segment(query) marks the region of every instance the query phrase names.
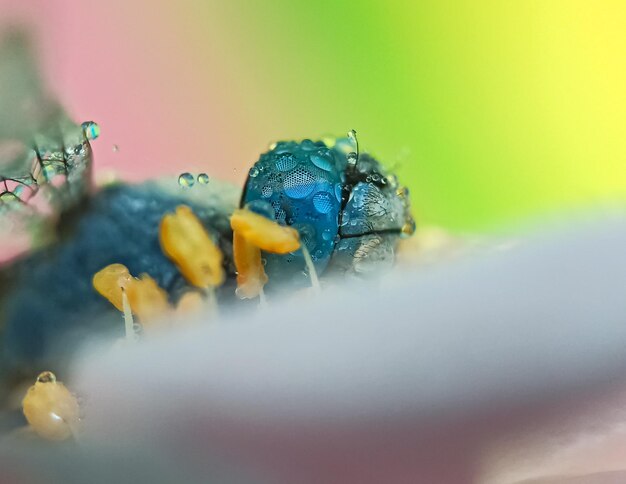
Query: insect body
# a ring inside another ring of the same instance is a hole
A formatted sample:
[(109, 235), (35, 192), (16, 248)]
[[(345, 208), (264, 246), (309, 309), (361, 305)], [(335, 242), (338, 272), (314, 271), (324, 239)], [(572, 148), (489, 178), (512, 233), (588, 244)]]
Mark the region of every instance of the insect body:
[[(226, 282), (215, 290), (220, 306), (236, 302), (236, 270), (233, 258), (233, 236), (229, 219), (236, 207), (237, 191), (214, 184), (183, 190), (176, 183), (162, 184), (148, 182), (140, 185), (117, 184), (100, 189), (63, 214), (56, 228), (57, 241), (4, 269), (6, 284), (0, 306), (4, 325), (0, 369), (11, 372), (18, 370), (30, 377), (42, 368), (60, 369), (60, 356), (87, 335), (113, 332), (117, 338), (123, 335), (124, 324), (111, 328), (116, 310), (98, 295), (92, 285), (93, 275), (110, 264), (124, 264), (133, 275), (148, 274), (167, 294), (173, 307), (193, 288), (181, 272), (182, 264), (163, 253), (163, 232), (159, 238), (159, 225), (181, 205), (188, 206), (212, 236), (223, 256), (222, 267)], [(392, 261), (396, 241), (412, 222), (404, 189), (399, 188), (393, 176), (384, 173), (378, 162), (366, 154), (344, 153), (340, 146), (305, 140), (278, 143), (255, 163), (251, 170), (239, 204), (298, 231), (302, 246), (310, 255), (316, 272), (322, 275), (366, 272)], [(276, 290), (289, 281), (291, 286), (310, 284), (310, 270), (305, 269), (305, 253), (299, 249), (292, 252), (263, 253), (270, 288)], [(194, 255), (190, 253), (190, 266), (186, 272), (193, 271)], [(202, 265), (202, 254), (197, 254), (197, 264)]]
[[(31, 379), (45, 368), (62, 374), (73, 350), (87, 337), (107, 333), (116, 340), (129, 331), (132, 313), (125, 327), (118, 309), (95, 290), (93, 276), (115, 263), (123, 266), (129, 277), (139, 276), (121, 293), (123, 302), (135, 301), (135, 314), (141, 322), (159, 318), (152, 313), (157, 300), (165, 312), (197, 306), (199, 297), (214, 297), (221, 307), (264, 295), (265, 284), (275, 294), (281, 289), (311, 284), (319, 287), (317, 275), (365, 274), (392, 262), (398, 237), (411, 233), (415, 227), (409, 212), (408, 192), (370, 156), (359, 151), (353, 131), (348, 138), (327, 142), (306, 140), (277, 142), (252, 166), (243, 191), (211, 181), (205, 173), (194, 188), (181, 189), (175, 179), (131, 185), (119, 183), (95, 189), (91, 178), (93, 154), (89, 140), (98, 137), (99, 127), (91, 121), (78, 126), (40, 90), (21, 92), (23, 86), (38, 86), (27, 63), (3, 63), (3, 51), (0, 45), (0, 72), (2, 78), (20, 80), (0, 93), (0, 107), (14, 116), (9, 124), (0, 122), (0, 235), (11, 237), (14, 221), (35, 220), (43, 242), (22, 257), (0, 267), (0, 405), (9, 380)], [(96, 278), (99, 289), (117, 302), (117, 290)], [(40, 380), (37, 388), (48, 390), (61, 388)], [(183, 173), (181, 180), (190, 188), (194, 179)], [(195, 237), (181, 236), (182, 230), (191, 230)], [(127, 304), (120, 305), (127, 316)], [(25, 401), (26, 410), (34, 400)], [(26, 109), (36, 104), (37, 111)]]
[[(310, 254), (317, 272), (363, 272), (393, 261), (393, 250), (398, 237), (412, 233), (414, 229), (405, 188), (399, 188), (394, 176), (387, 176), (378, 162), (370, 156), (353, 151), (345, 152), (345, 139), (331, 146), (319, 141), (304, 140), (300, 143), (292, 142), (277, 142), (250, 170), (240, 203), (299, 230), (303, 244)], [(285, 256), (267, 255), (267, 270), (270, 282), (299, 286), (306, 283), (309, 276), (305, 272), (304, 253), (297, 252)]]
[[(224, 256), (222, 261), (226, 282), (215, 292), (220, 305), (235, 301), (236, 271), (233, 259), (232, 234), (229, 217), (236, 207), (236, 190), (220, 189), (216, 184), (185, 190), (153, 183), (138, 185), (117, 184), (101, 189), (63, 215), (57, 228), (58, 241), (4, 269), (6, 285), (2, 303), (4, 332), (1, 368), (22, 369), (28, 376), (42, 368), (60, 368), (56, 362), (61, 351), (67, 351), (68, 342), (81, 340), (85, 335), (112, 331), (122, 336), (124, 325), (111, 329), (110, 322), (115, 310), (98, 295), (91, 284), (93, 275), (109, 264), (124, 264), (132, 274), (148, 274), (165, 290), (174, 305), (191, 287), (175, 263), (162, 252), (159, 230), (163, 218), (182, 204), (189, 206), (212, 235)], [(342, 151), (341, 142), (334, 146), (306, 140), (278, 143), (255, 163), (250, 172), (239, 204), (298, 231), (302, 245), (310, 254), (316, 272), (321, 275), (353, 273), (362, 274), (392, 262), (397, 238), (413, 229), (405, 189), (399, 188), (394, 176), (385, 173), (378, 162), (368, 155)], [(286, 283), (301, 286), (311, 284), (302, 249), (285, 254), (263, 253), (270, 288), (277, 289)]]

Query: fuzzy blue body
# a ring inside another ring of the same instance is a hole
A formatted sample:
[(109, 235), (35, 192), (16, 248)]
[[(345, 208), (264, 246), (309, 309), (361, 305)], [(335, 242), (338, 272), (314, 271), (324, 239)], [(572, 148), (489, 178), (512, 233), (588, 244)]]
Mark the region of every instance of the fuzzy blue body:
[[(173, 299), (188, 286), (173, 263), (161, 251), (158, 236), (158, 229), (161, 218), (181, 203), (190, 204), (188, 200), (165, 193), (149, 184), (136, 186), (120, 185), (108, 187), (95, 194), (79, 212), (62, 221), (59, 242), (18, 262), (4, 274), (6, 288), (3, 292), (2, 303), (4, 328), (2, 342), (2, 368), (6, 371), (36, 372), (46, 368), (56, 368), (62, 356), (68, 356), (79, 341), (88, 336), (109, 332), (121, 337), (124, 331), (121, 317), (111, 304), (94, 291), (92, 284), (93, 275), (108, 264), (119, 263), (126, 265), (132, 274), (149, 273), (161, 287), (165, 288)], [(225, 254), (225, 269), (230, 276), (235, 273), (231, 262), (232, 246), (227, 207), (197, 205), (191, 207), (211, 232), (217, 236), (220, 247)], [(234, 291), (231, 278), (220, 291), (220, 299), (226, 302)]]
[[(229, 216), (234, 207), (195, 189), (172, 192), (146, 182), (142, 185), (116, 185), (100, 190), (63, 215), (58, 227), (59, 241), (0, 271), (0, 321), (3, 325), (0, 360), (0, 374), (32, 376), (43, 370), (53, 368), (57, 372), (86, 337), (108, 333), (123, 336), (123, 321), (119, 312), (92, 288), (92, 276), (111, 263), (125, 264), (133, 275), (148, 274), (167, 291), (172, 302), (190, 288), (176, 267), (161, 251), (158, 233), (161, 218), (180, 204), (189, 205), (214, 237), (223, 253), (227, 281), (216, 293), (221, 306), (235, 300), (235, 269), (232, 259), (232, 237)], [(366, 154), (361, 155), (356, 166), (348, 166), (345, 153), (322, 142), (281, 142), (262, 155), (250, 171), (240, 203), (283, 224), (297, 229), (319, 275), (350, 273), (364, 275), (393, 263), (395, 245), (410, 217), (407, 200), (393, 176), (386, 177), (378, 162)], [(285, 285), (290, 289), (310, 285), (310, 275), (306, 272), (302, 250), (284, 255), (265, 254), (270, 293)], [(195, 199), (183, 194), (197, 193)]]

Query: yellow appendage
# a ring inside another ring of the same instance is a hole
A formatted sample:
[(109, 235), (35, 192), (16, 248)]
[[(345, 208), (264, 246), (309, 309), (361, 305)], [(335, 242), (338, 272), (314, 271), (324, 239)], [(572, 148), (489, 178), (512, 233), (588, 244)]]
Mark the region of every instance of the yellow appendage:
[(144, 327), (147, 323), (156, 321), (163, 318), (168, 314), (170, 307), (166, 291), (159, 287), (155, 280), (146, 274), (142, 274), (139, 279), (132, 279), (126, 286), (126, 291), (132, 312), (138, 317)]
[(41, 437), (49, 440), (62, 441), (74, 436), (80, 419), (80, 409), (77, 399), (62, 383), (57, 381), (55, 375), (50, 372), (43, 372), (38, 377), (34, 385), (30, 387), (22, 402), (23, 412), (32, 429)]
[(124, 311), (123, 304), (123, 291), (132, 279), (128, 269), (123, 264), (112, 264), (97, 272), (93, 277), (92, 282), (93, 286), (97, 291), (120, 311)]
[(241, 235), (237, 232), (234, 232), (233, 239), (233, 256), (237, 271), (237, 296), (243, 299), (249, 299), (258, 297), (268, 279), (265, 273), (261, 258), (261, 250), (256, 246), (250, 243)]
[(251, 211), (246, 209), (236, 209), (231, 218), (231, 228), (253, 245), (264, 251), (279, 254), (285, 254), (297, 250), (300, 246), (300, 240), (298, 231), (290, 227), (282, 226), (276, 222)]
[(272, 253), (285, 254), (297, 250), (300, 246), (299, 233), (293, 228), (281, 226), (275, 221), (266, 218), (247, 209), (237, 209), (231, 217), (231, 227), (233, 231), (233, 256), (237, 272), (237, 296), (243, 299), (254, 298), (261, 295), (264, 286), (268, 280), (261, 259), (261, 250)]
[(219, 286), (224, 282), (225, 276), (222, 264), (223, 256), (219, 248), (212, 240), (202, 224), (189, 207), (182, 205), (177, 207), (175, 213), (164, 216), (159, 227), (159, 234), (162, 250), (177, 266), (182, 274), (192, 285), (202, 288), (207, 288)]

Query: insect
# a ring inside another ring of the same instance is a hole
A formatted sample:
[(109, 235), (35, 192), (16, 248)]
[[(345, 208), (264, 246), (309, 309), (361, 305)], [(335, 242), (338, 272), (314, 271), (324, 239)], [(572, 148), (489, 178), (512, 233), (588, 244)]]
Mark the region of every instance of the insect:
[[(241, 204), (297, 229), (318, 273), (363, 273), (393, 263), (393, 249), (399, 236), (412, 234), (416, 227), (411, 216), (407, 189), (399, 186), (395, 176), (386, 173), (378, 161), (366, 154), (359, 154), (356, 132), (351, 130), (347, 139), (314, 142), (306, 139), (299, 143), (292, 141), (275, 143), (268, 152), (264, 153), (250, 170), (242, 195)], [(267, 255), (267, 269), (270, 280), (283, 285), (301, 286), (307, 283), (311, 276), (304, 268), (306, 251), (285, 256)]]
[[(0, 268), (0, 401), (9, 381), (31, 380), (44, 368), (62, 375), (72, 350), (89, 335), (121, 336), (130, 327), (121, 323), (117, 309), (94, 289), (94, 275), (113, 264), (121, 265), (132, 276), (144, 274), (132, 288), (148, 288), (162, 307), (179, 308), (191, 300), (190, 295), (212, 295), (222, 308), (232, 304), (253, 304), (256, 297), (263, 295), (263, 285), (272, 297), (296, 287), (324, 284), (325, 279), (345, 275), (366, 275), (393, 263), (395, 246), (400, 237), (412, 234), (416, 226), (410, 214), (408, 191), (370, 155), (360, 152), (354, 130), (345, 138), (321, 141), (283, 141), (272, 144), (251, 167), (243, 191), (225, 184), (207, 183), (206, 174), (195, 188), (182, 188), (173, 178), (134, 184), (114, 183), (94, 190), (91, 174), (94, 159), (91, 144), (100, 131), (95, 123), (74, 124), (56, 104), (48, 114), (15, 137), (0, 130), (0, 140), (22, 141), (9, 157), (0, 149), (0, 222), (34, 220), (47, 242)], [(204, 227), (218, 253), (222, 274), (210, 288), (202, 282), (212, 262), (203, 260), (198, 250), (204, 237), (183, 250), (171, 245), (191, 240), (187, 237), (176, 237), (176, 229), (190, 224)], [(111, 297), (122, 307), (115, 294)]]

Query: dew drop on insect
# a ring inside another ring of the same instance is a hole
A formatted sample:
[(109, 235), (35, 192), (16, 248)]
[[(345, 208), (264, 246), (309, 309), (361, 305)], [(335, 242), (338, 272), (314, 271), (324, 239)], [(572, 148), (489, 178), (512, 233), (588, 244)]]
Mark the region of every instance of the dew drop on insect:
[(100, 134), (100, 128), (98, 124), (92, 121), (82, 122), (81, 126), (86, 137), (91, 140), (94, 140), (98, 138)]
[(404, 224), (401, 229), (401, 237), (405, 238), (410, 236), (413, 235), (416, 229), (416, 224), (413, 218), (409, 218)]
[(322, 214), (326, 214), (330, 212), (333, 208), (334, 204), (332, 197), (330, 193), (324, 191), (320, 191), (314, 195), (312, 200), (315, 208), (318, 212)]
[(325, 241), (329, 241), (333, 239), (334, 238), (333, 233), (330, 229), (327, 229), (322, 232), (322, 237)]
[(316, 181), (314, 175), (310, 172), (303, 168), (300, 168), (289, 173), (284, 180), (284, 188), (285, 194), (291, 198), (298, 199), (302, 199), (308, 196), (314, 190)]
[(342, 200), (342, 194), (343, 188), (341, 183), (337, 183), (334, 188), (335, 196), (338, 202), (341, 202)]
[(178, 178), (178, 183), (180, 187), (185, 188), (189, 188), (193, 186), (195, 181), (194, 176), (190, 173), (186, 172), (181, 174), (180, 174)]
[(313, 164), (319, 168), (326, 171), (331, 171), (333, 168), (333, 159), (328, 150), (321, 150), (316, 153), (311, 154), (310, 159)]
[(203, 185), (208, 185), (210, 180), (209, 176), (205, 173), (202, 173), (198, 175), (197, 178), (198, 183), (202, 184)]
[(309, 139), (305, 139), (301, 141), (300, 147), (304, 150), (309, 151), (313, 150), (317, 147), (313, 141)]
[(297, 165), (297, 161), (293, 154), (289, 152), (285, 152), (280, 154), (277, 158), (276, 164), (276, 168), (280, 171), (287, 171), (292, 169)]
[(54, 383), (56, 382), (56, 378), (55, 374), (49, 371), (45, 371), (41, 373), (40, 373), (37, 378), (37, 382), (42, 383)]
[(348, 166), (352, 168), (356, 167), (357, 163), (357, 158), (358, 160), (357, 153), (355, 152), (351, 152), (347, 154), (347, 158)]
[(255, 178), (259, 173), (259, 169), (255, 166), (254, 166), (250, 169), (249, 174), (249, 175), (251, 178)]

